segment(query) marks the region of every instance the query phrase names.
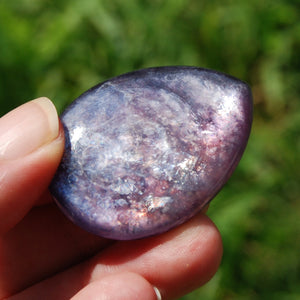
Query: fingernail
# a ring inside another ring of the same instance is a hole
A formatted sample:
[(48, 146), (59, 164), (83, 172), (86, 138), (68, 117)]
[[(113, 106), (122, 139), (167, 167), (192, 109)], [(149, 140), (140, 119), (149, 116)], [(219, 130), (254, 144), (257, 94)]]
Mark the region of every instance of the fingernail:
[(160, 292), (158, 288), (154, 286), (153, 287), (153, 288), (157, 297), (157, 300), (162, 300), (162, 297)]
[(47, 98), (43, 97), (28, 102), (13, 110), (0, 118), (0, 160), (12, 160), (23, 157), (55, 139), (59, 133), (59, 121), (55, 107), (51, 101)]

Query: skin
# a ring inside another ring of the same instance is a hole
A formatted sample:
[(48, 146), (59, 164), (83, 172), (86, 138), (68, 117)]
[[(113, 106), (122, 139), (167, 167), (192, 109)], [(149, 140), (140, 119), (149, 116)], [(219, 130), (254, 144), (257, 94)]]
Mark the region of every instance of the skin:
[[(205, 284), (216, 272), (220, 263), (222, 254), (222, 244), (219, 232), (211, 220), (202, 212), (186, 223), (162, 235), (134, 241), (114, 241), (91, 235), (71, 223), (60, 211), (55, 204), (48, 190), (48, 186), (59, 164), (64, 149), (64, 136), (62, 127), (58, 126), (56, 134), (48, 138), (44, 136), (38, 146), (24, 154), (17, 153), (10, 157), (0, 157), (0, 299), (26, 300), (45, 299), (71, 299), (75, 300), (86, 299), (157, 299), (153, 286), (157, 287), (163, 299), (175, 299)], [(0, 144), (4, 145), (3, 128), (9, 124), (8, 118), (18, 124), (22, 112), (28, 113), (38, 108), (30, 102), (11, 112), (8, 117), (0, 119)], [(53, 109), (44, 109), (42, 118), (48, 118), (51, 112), (52, 122), (57, 116)], [(17, 144), (25, 143), (23, 134), (16, 133)], [(49, 134), (45, 129), (43, 135)]]

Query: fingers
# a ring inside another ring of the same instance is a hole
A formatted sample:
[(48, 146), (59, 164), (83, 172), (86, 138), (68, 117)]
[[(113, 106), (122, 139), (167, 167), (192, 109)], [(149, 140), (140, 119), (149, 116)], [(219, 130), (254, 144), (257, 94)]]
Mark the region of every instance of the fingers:
[[(146, 239), (133, 241), (119, 242), (112, 244), (91, 260), (76, 266), (62, 273), (29, 288), (11, 299), (35, 299), (33, 295), (39, 295), (40, 299), (69, 299), (87, 286), (87, 289), (92, 288), (108, 276), (114, 275), (126, 272), (134, 273), (140, 275), (153, 286), (156, 286), (160, 291), (164, 300), (169, 299), (176, 299), (202, 285), (210, 279), (216, 271), (220, 263), (222, 254), (222, 244), (220, 234), (214, 225), (207, 216), (201, 214), (196, 216), (188, 222), (164, 234)], [(47, 298), (48, 292), (51, 291), (52, 298)]]
[(35, 207), (25, 216), (21, 222), (0, 239), (0, 300), (4, 297), (18, 292), (32, 285), (45, 279), (89, 258), (112, 241), (92, 235), (76, 226), (63, 215), (58, 209), (54, 203), (51, 204)]
[(109, 275), (97, 281), (92, 282), (89, 284), (73, 297), (72, 296), (71, 300), (84, 300), (88, 299), (109, 300), (122, 300), (126, 299), (137, 300), (143, 299), (144, 300), (155, 300), (159, 299), (154, 289), (150, 283), (141, 276), (135, 273), (126, 272), (126, 273), (115, 274)]
[[(56, 205), (51, 204), (36, 207), (12, 230), (3, 237), (0, 246), (0, 296), (15, 293), (31, 285), (63, 270), (93, 255), (99, 250), (112, 243), (112, 241), (95, 236), (88, 233), (76, 226), (71, 222), (57, 209)], [(48, 191), (43, 198), (51, 198)], [(126, 242), (130, 244), (136, 242)], [(33, 266), (29, 268), (28, 265)]]
[(121, 271), (125, 270), (138, 273), (144, 277), (161, 291), (163, 299), (175, 299), (191, 291), (207, 282), (216, 272), (220, 263), (222, 254), (222, 244), (220, 234), (214, 225), (207, 216), (200, 214), (187, 223), (165, 234), (142, 241), (126, 242), (112, 245), (101, 254), (91, 274), (91, 281), (96, 280), (109, 272), (113, 272), (117, 269)]
[(64, 147), (63, 132), (54, 106), (48, 98), (39, 98), (23, 105), (12, 111), (0, 119), (0, 234), (7, 231), (20, 221), (46, 189), (60, 161)]

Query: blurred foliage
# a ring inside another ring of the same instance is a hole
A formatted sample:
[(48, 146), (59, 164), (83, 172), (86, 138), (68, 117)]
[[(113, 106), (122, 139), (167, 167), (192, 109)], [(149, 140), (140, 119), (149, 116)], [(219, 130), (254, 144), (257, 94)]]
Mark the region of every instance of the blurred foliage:
[(244, 299), (300, 299), (300, 205), (299, 200), (300, 104), (299, 100), (300, 90), (300, 35), (299, 0), (256, 0), (242, 1), (226, 0), (222, 1), (210, 0), (133, 0), (129, 1), (117, 0), (28, 0), (8, 1), (0, 0), (0, 111), (1, 115), (20, 104), (39, 96), (47, 96), (54, 101), (59, 111), (85, 90), (99, 82), (119, 74), (144, 67), (164, 65), (193, 65), (220, 70), (242, 79), (251, 85), (254, 98), (254, 121), (252, 133), (245, 155), (230, 181), (211, 204), (209, 214), (219, 227), (224, 241), (224, 258), (220, 269), (214, 278), (205, 286), (181, 299)]

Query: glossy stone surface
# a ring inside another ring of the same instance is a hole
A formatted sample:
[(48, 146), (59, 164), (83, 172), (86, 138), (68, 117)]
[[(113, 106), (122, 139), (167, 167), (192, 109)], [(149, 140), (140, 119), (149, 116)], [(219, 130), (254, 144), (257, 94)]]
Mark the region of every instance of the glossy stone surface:
[(244, 83), (232, 77), (209, 70), (189, 67), (161, 67), (141, 70), (116, 77), (92, 88), (75, 100), (66, 110), (61, 117), (66, 137), (65, 153), (51, 186), (51, 191), (59, 205), (67, 216), (77, 224), (90, 232), (107, 238), (124, 240), (140, 238), (164, 232), (186, 221), (202, 209), (216, 194), (226, 182), (239, 162), (246, 145), (250, 131), (252, 119), (252, 100), (250, 88)]

